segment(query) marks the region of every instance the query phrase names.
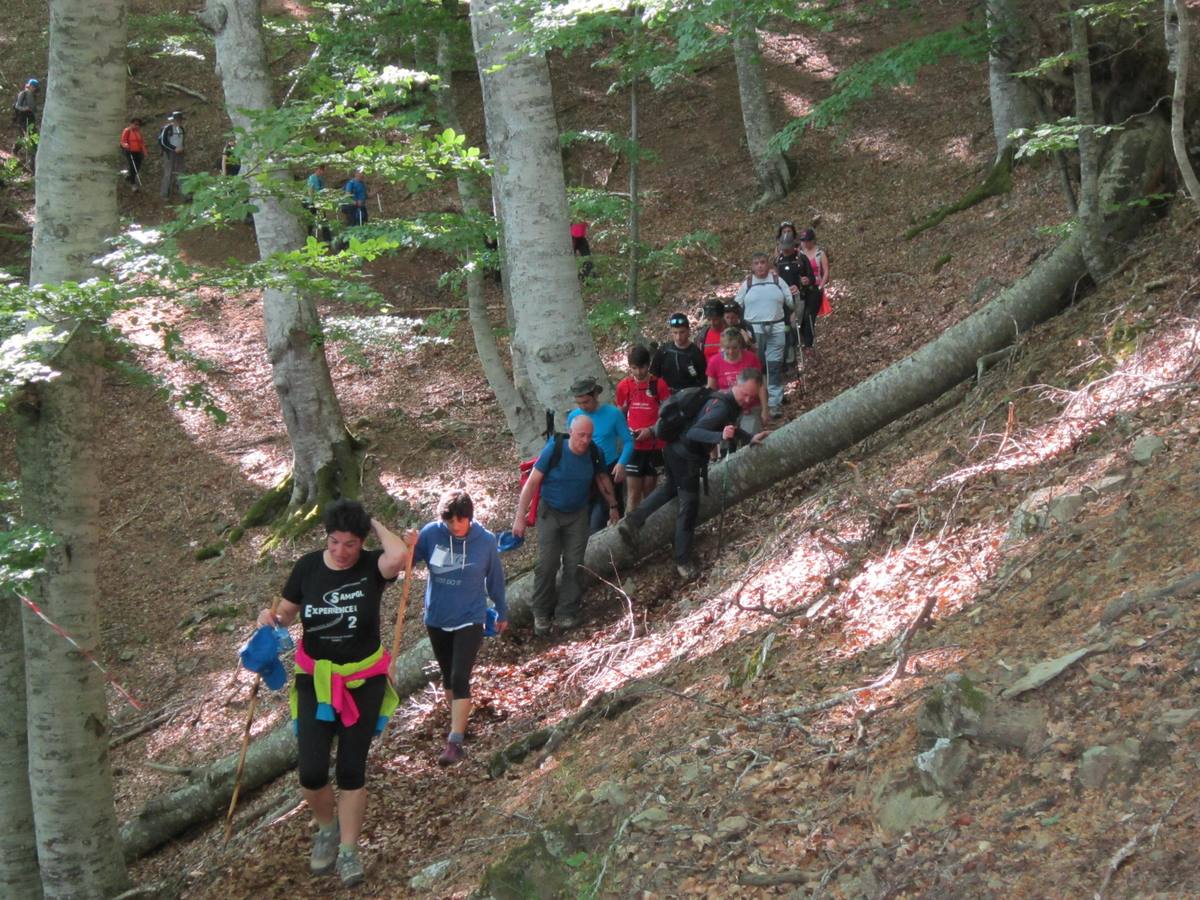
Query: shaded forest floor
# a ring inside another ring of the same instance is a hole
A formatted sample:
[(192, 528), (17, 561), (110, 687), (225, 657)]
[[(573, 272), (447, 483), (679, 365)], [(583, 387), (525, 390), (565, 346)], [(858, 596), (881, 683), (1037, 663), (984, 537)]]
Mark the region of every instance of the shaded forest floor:
[[(1195, 573), (1200, 410), (1196, 388), (1197, 217), (1181, 204), (1130, 247), (1122, 274), (1019, 343), (1010, 361), (835, 459), (726, 514), (723, 530), (703, 528), (704, 578), (680, 588), (662, 557), (624, 575), (628, 598), (594, 590), (583, 630), (541, 641), (523, 631), (487, 644), (477, 674), (467, 762), (449, 772), (434, 765), (448, 719), (432, 690), (409, 699), (373, 753), (372, 803), (363, 840), (369, 881), (354, 892), (306, 875), (308, 821), (290, 777), (244, 799), (234, 842), (223, 849), (218, 826), (201, 830), (136, 864), (133, 876), (169, 897), (466, 896), (492, 866), (534, 878), (545, 896), (745, 896), (808, 893), (836, 896), (1076, 896), (1110, 885), (1114, 895), (1200, 892), (1196, 842), (1199, 641), (1193, 593), (1147, 600), (1146, 593)], [(645, 141), (662, 159), (646, 168), (646, 232), (656, 244), (705, 228), (721, 238), (718, 252), (691, 251), (658, 283), (664, 296), (643, 324), (654, 335), (670, 312), (734, 290), (751, 251), (770, 248), (779, 219), (813, 222), (832, 259), (834, 315), (819, 324), (820, 360), (790, 392), (787, 417), (794, 417), (904, 356), (1019, 277), (1054, 241), (1039, 229), (1067, 218), (1050, 167), (1019, 168), (1013, 189), (906, 243), (898, 235), (929, 211), (968, 192), (990, 165), (991, 139), (983, 67), (948, 63), (859, 107), (838, 133), (807, 134), (799, 145), (800, 184), (790, 200), (755, 214), (731, 62), (647, 101)], [(147, 708), (136, 712), (110, 694), (116, 739), (155, 718), (157, 725), (114, 748), (118, 809), (124, 817), (180, 779), (148, 764), (186, 769), (236, 749), (251, 679), (233, 674), (234, 650), (313, 537), (261, 559), (255, 535), (208, 563), (192, 559), (287, 469), (288, 455), (264, 353), (258, 297), (200, 294), (186, 307), (146, 306), (120, 323), (149, 369), (179, 384), (188, 376), (157, 353), (152, 321), (178, 326), (189, 351), (216, 363), (212, 385), (231, 422), (220, 429), (200, 413), (167, 408), (145, 388), (110, 375), (98, 441), (104, 469), (103, 660)], [(357, 352), (334, 342), (329, 353), (347, 420), (370, 442), (365, 485), (369, 505), (393, 498), (423, 520), (444, 487), (468, 485), (484, 524), (504, 529), (516, 502), (515, 464), (462, 319), (446, 315), (448, 343), (430, 326), (401, 328), (393, 346)], [(1038, 663), (1087, 646), (1090, 652), (1049, 684), (1012, 702), (1045, 713), (1045, 736), (1024, 753), (981, 746), (948, 803), (896, 803), (922, 749), (916, 712), (950, 673), (963, 673), (989, 694), (1011, 685)], [(796, 114), (827, 93), (830, 77), (883, 45), (866, 26), (829, 35), (776, 37), (765, 48), (776, 110)], [(563, 128), (623, 128), (625, 101), (579, 59), (554, 62)], [(435, 285), (447, 261), (413, 252), (370, 267), (400, 313), (417, 319), (463, 302)], [(492, 778), (487, 763), (496, 751), (631, 684), (636, 696)], [(137, 78), (170, 79), (219, 97), (209, 61), (143, 58)], [(625, 163), (589, 149), (570, 156), (576, 182), (621, 190)], [(248, 251), (250, 231), (195, 236), (186, 252), (210, 263)], [(187, 106), (199, 155), (217, 159), (223, 125), (214, 106)], [(924, 18), (898, 13), (887, 42), (943, 25), (959, 13), (926, 2)], [(124, 211), (141, 223), (162, 215), (152, 192), (123, 196)], [(464, 72), (461, 98), (472, 139), (480, 135), (477, 91)], [(452, 197), (411, 198), (382, 191), (386, 210), (452, 203)], [(260, 703), (256, 735), (287, 715), (283, 696)], [(623, 334), (600, 335), (611, 373), (619, 377)], [(899, 649), (896, 641), (930, 604), (929, 623)], [(419, 603), (411, 604), (405, 643), (420, 637)], [(533, 564), (527, 549), (508, 562), (510, 578)], [(447, 871), (415, 886), (410, 879), (446, 859)], [(179, 101), (159, 95), (130, 101), (167, 110)], [(593, 246), (602, 253), (617, 241), (600, 228)], [(370, 311), (328, 307), (327, 316), (366, 316)], [(900, 649), (905, 673), (888, 680)]]

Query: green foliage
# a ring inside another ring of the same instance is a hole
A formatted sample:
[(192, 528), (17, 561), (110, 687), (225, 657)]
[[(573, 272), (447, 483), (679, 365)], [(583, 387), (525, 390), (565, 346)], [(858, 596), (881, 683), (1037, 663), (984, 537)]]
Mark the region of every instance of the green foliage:
[(20, 498), (19, 485), (15, 482), (0, 482), (0, 597), (11, 597), (20, 591), (26, 590), (29, 583), (44, 572), (43, 563), (48, 553), (61, 542), (56, 535), (40, 527), (18, 525), (15, 518), (15, 510)]
[(615, 154), (625, 156), (629, 159), (656, 163), (661, 157), (654, 151), (624, 137), (608, 131), (592, 130), (584, 131), (568, 131), (560, 134), (560, 144), (565, 147), (578, 143), (588, 143), (601, 145)]
[(627, 339), (639, 331), (638, 325), (642, 314), (638, 309), (627, 306), (623, 300), (613, 299), (604, 299), (592, 306), (587, 315), (588, 325), (595, 331), (603, 333), (611, 337), (615, 335)]
[(841, 72), (834, 81), (832, 94), (817, 104), (809, 113), (790, 122), (772, 141), (773, 150), (787, 151), (805, 130), (829, 127), (842, 121), (853, 107), (871, 97), (879, 90), (914, 82), (919, 71), (948, 57), (957, 56), (972, 62), (986, 57), (987, 49), (986, 33), (960, 26), (920, 37), (883, 51)]
[[(1079, 135), (1087, 126), (1080, 125), (1073, 117), (1062, 117), (1054, 123), (1042, 123), (1032, 128), (1015, 130), (1009, 137), (1019, 144), (1016, 154), (1018, 159), (1042, 154), (1074, 149), (1078, 146)], [(1103, 136), (1121, 130), (1121, 125), (1094, 125), (1089, 128), (1096, 136)]]

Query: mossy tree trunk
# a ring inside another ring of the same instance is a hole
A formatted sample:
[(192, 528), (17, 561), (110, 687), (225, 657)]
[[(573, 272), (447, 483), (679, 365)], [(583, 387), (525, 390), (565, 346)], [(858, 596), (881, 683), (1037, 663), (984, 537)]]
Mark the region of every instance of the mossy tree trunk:
[[(321, 324), (314, 297), (298, 292), (272, 288), (263, 290), (263, 312), (272, 377), (292, 451), (291, 493), (286, 514), (278, 526), (277, 537), (293, 536), (311, 526), (323, 504), (340, 496), (358, 497), (361, 478), (361, 449), (345, 425), (321, 341)], [(229, 117), (235, 126), (249, 130), (252, 124), (247, 112), (274, 109), (258, 0), (209, 0), (198, 20), (212, 33)], [(251, 197), (256, 207), (254, 222), (261, 259), (302, 246), (306, 238), (305, 229), (297, 212), (262, 188), (268, 180), (289, 178), (285, 171), (271, 168), (252, 140), (240, 147), (242, 173), (250, 179)]]
[(1031, 92), (1022, 79), (1014, 77), (1023, 34), (1022, 21), (1016, 6), (1016, 0), (986, 0), (985, 12), (989, 43), (988, 66), (989, 95), (996, 145), (995, 163), (999, 162), (1012, 145), (1009, 135), (1017, 129), (1030, 127), (1034, 121), (1035, 104)]
[(736, 18), (733, 24), (733, 50), (737, 73), (740, 101), (746, 140), (761, 195), (755, 206), (760, 207), (785, 197), (791, 188), (791, 174), (788, 162), (782, 152), (769, 146), (776, 131), (771, 113), (757, 32), (753, 18), (748, 15)]

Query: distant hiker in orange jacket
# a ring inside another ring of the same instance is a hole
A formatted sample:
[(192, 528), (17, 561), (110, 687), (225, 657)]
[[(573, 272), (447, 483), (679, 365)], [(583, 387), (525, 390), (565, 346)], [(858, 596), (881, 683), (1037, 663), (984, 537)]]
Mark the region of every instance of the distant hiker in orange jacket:
[(144, 161), (146, 148), (143, 136), (139, 130), (145, 123), (140, 117), (133, 117), (120, 136), (120, 146), (127, 163), (126, 178), (134, 191), (138, 191), (140, 184), (140, 173)]

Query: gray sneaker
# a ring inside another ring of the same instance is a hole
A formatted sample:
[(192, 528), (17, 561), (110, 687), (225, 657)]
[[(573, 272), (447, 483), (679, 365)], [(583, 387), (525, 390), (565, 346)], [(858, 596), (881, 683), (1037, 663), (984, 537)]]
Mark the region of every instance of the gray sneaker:
[(315, 875), (326, 874), (333, 870), (337, 857), (340, 838), (339, 824), (335, 818), (333, 825), (328, 831), (318, 828), (314, 835), (310, 859), (310, 872)]
[(350, 848), (341, 848), (337, 854), (336, 865), (338, 874), (343, 884), (348, 887), (359, 884), (363, 881), (365, 876), (364, 869), (356, 849)]
[(535, 616), (534, 621), (534, 635), (541, 637), (547, 636), (551, 630), (551, 621), (547, 618)]

